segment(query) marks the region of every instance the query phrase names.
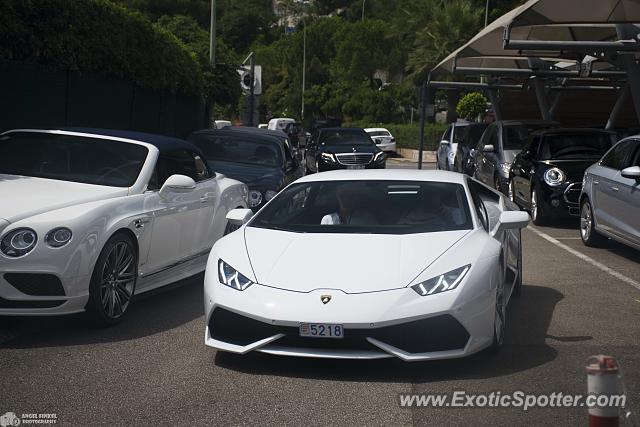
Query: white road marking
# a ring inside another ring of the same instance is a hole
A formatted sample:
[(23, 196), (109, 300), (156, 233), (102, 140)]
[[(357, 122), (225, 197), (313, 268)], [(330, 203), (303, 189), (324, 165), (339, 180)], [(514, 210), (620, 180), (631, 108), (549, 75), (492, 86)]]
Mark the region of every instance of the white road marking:
[(578, 237), (555, 237), (555, 239), (560, 240), (579, 240), (582, 238)]
[(640, 291), (640, 283), (620, 273), (605, 265), (582, 253), (572, 248), (543, 232), (531, 226), (526, 228), (544, 239), (563, 249), (579, 258), (597, 268), (632, 286)]

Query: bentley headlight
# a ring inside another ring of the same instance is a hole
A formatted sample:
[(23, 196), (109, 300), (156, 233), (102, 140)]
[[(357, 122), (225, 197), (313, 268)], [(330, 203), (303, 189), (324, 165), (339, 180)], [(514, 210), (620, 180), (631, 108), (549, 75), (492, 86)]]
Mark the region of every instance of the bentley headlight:
[(558, 186), (562, 184), (566, 181), (566, 175), (563, 171), (558, 168), (552, 168), (547, 170), (544, 174), (544, 180), (548, 185), (553, 187)]
[(70, 229), (61, 227), (50, 230), (45, 237), (45, 241), (47, 245), (54, 248), (58, 248), (66, 245), (70, 241), (72, 237), (72, 233)]
[(438, 276), (412, 286), (410, 287), (421, 296), (425, 296), (443, 292), (450, 290), (455, 289), (464, 278), (472, 265), (466, 265)]
[(253, 282), (219, 258), (218, 267), (219, 282), (223, 284), (237, 290), (242, 291), (246, 289), (253, 284)]
[(374, 156), (374, 161), (376, 162), (380, 162), (385, 160), (386, 158), (385, 152), (381, 151)]
[(267, 190), (265, 193), (265, 200), (268, 201), (272, 199), (272, 198), (276, 196), (277, 192), (278, 191), (271, 190)]
[(12, 257), (19, 257), (27, 254), (34, 248), (37, 242), (37, 234), (33, 230), (26, 228), (19, 228), (7, 233), (0, 242), (0, 251), (7, 256)]
[(248, 204), (250, 208), (254, 208), (258, 206), (262, 203), (263, 196), (261, 192), (256, 190), (250, 190), (248, 196)]
[(336, 161), (334, 155), (330, 153), (321, 153), (321, 156), (322, 160), (328, 163), (335, 163)]

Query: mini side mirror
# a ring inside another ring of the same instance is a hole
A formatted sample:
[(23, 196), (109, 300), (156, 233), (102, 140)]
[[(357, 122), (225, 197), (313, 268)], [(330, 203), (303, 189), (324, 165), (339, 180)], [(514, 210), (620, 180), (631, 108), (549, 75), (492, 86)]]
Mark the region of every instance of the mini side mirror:
[(253, 211), (250, 209), (242, 209), (238, 208), (232, 210), (227, 213), (226, 218), (230, 224), (239, 227), (247, 223), (251, 219), (253, 215)]
[(484, 145), (483, 150), (483, 152), (494, 152), (495, 150), (495, 149), (494, 145), (490, 144), (488, 145)]
[(449, 145), (449, 141), (445, 140), (442, 140), (441, 139), (440, 144), (445, 145)]
[(171, 193), (185, 193), (193, 190), (196, 188), (196, 184), (194, 180), (189, 177), (184, 175), (174, 174), (169, 177), (165, 182), (160, 191), (160, 196), (163, 197)]
[(623, 169), (621, 172), (622, 177), (631, 179), (640, 180), (640, 166), (634, 166)]

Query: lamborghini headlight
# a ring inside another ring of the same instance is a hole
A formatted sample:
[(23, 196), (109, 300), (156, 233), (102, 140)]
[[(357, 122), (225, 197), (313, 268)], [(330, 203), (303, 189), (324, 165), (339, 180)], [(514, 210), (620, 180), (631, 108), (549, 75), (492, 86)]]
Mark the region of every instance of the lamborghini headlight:
[(242, 291), (246, 289), (254, 283), (222, 260), (219, 258), (218, 266), (218, 270), (219, 280), (221, 284), (225, 285), (237, 290)]
[(410, 287), (421, 296), (425, 296), (443, 292), (455, 289), (462, 281), (470, 269), (471, 265), (466, 265), (438, 276), (412, 286)]

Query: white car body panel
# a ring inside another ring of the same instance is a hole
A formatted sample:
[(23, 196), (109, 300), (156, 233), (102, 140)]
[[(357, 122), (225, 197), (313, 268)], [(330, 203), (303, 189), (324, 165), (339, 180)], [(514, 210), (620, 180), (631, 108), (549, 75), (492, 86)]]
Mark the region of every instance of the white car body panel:
[[(131, 188), (120, 188), (85, 184), (58, 180), (10, 175), (0, 175), (0, 200), (12, 200), (2, 212), (6, 219), (0, 219), (0, 237), (14, 229), (24, 227), (34, 230), (38, 236), (38, 242), (33, 250), (24, 256), (12, 258), (0, 253), (0, 300), (22, 301), (65, 300), (60, 306), (48, 308), (3, 308), (0, 304), (0, 315), (57, 315), (83, 311), (89, 296), (89, 282), (97, 259), (104, 245), (113, 234), (119, 231), (129, 233), (137, 243), (139, 255), (138, 276), (135, 293), (138, 294), (201, 272), (205, 265), (207, 255), (214, 242), (223, 235), (226, 224), (225, 213), (237, 207), (245, 207), (247, 190), (244, 184), (220, 175), (198, 183), (195, 191), (172, 194), (172, 198), (161, 198), (158, 191), (145, 191), (160, 151), (155, 146), (143, 142), (90, 133), (62, 131), (19, 130), (30, 132), (51, 133), (122, 141), (147, 146), (149, 153), (136, 182)], [(53, 297), (26, 295), (14, 287), (3, 277), (4, 273), (47, 273), (57, 276), (61, 281), (65, 295)], [(72, 241), (60, 248), (52, 248), (43, 243), (45, 234), (55, 227), (68, 227), (73, 233)]]
[[(305, 234), (248, 227), (245, 231), (245, 238), (249, 254), (258, 283), (283, 289), (309, 292), (315, 289), (341, 289), (348, 293), (372, 292), (404, 287), (441, 254), (450, 249), (470, 231), (466, 230), (440, 233), (401, 235), (336, 234), (322, 233)], [(322, 254), (323, 263), (331, 265), (332, 269), (318, 269), (309, 274), (306, 266), (310, 253)], [(425, 237), (429, 239), (430, 250), (428, 254), (423, 252)], [(376, 260), (381, 268), (371, 268), (371, 260)], [(341, 271), (340, 275), (336, 276), (334, 271)]]
[[(430, 360), (464, 357), (492, 345), (496, 298), (496, 287), (500, 276), (499, 261), (501, 253), (519, 250), (519, 231), (508, 231), (495, 238), (481, 227), (474, 213), (474, 228), (467, 230), (402, 235), (298, 233), (252, 227), (251, 222), (216, 242), (210, 254), (205, 275), (205, 344), (216, 349), (243, 354), (254, 351), (277, 355), (342, 359), (372, 359), (394, 357), (407, 361)], [(284, 333), (274, 330), (273, 334), (243, 345), (213, 337), (211, 327), (216, 328), (212, 315), (218, 308), (275, 328), (298, 328), (301, 323), (342, 324), (345, 330), (372, 331), (372, 335), (380, 328), (448, 315), (452, 317), (470, 334), (467, 343), (459, 348), (442, 351), (411, 353), (372, 336), (366, 337), (370, 349), (340, 349), (318, 346), (311, 348), (281, 345), (277, 341), (286, 338)], [(366, 179), (432, 181), (465, 183), (463, 175), (449, 172), (397, 170), (327, 172), (302, 178), (296, 182)], [(423, 297), (409, 287), (468, 264), (472, 266), (459, 286), (452, 290)], [(242, 292), (220, 283), (218, 273), (218, 260), (222, 260), (255, 283)], [(508, 253), (506, 257), (509, 269), (516, 268), (518, 254)], [(512, 210), (501, 195), (500, 209)], [(330, 303), (322, 303), (321, 296), (331, 295)], [(506, 236), (518, 238), (505, 244)], [(506, 295), (511, 296), (515, 280)]]
[(386, 152), (396, 152), (397, 148), (395, 140), (391, 133), (387, 129), (383, 128), (367, 128), (363, 129), (369, 134), (373, 132), (385, 132), (388, 134), (385, 136), (376, 136), (370, 135), (377, 147)]

